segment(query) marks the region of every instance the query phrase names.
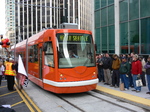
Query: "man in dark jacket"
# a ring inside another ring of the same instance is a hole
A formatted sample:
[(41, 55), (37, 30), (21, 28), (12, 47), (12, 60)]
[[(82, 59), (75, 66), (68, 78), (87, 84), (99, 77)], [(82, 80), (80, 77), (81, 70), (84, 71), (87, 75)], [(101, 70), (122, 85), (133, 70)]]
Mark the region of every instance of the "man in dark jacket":
[(150, 55), (147, 60), (147, 62), (145, 66), (143, 67), (146, 69), (147, 81), (148, 85), (148, 89), (149, 91), (145, 94), (150, 94)]
[(115, 54), (113, 55), (112, 68), (113, 72), (112, 77), (112, 83), (111, 87), (115, 87), (118, 88), (119, 86), (120, 79), (119, 70), (121, 62), (117, 54)]
[(127, 60), (126, 57), (122, 57), (122, 62), (120, 66), (119, 70), (121, 81), (123, 84), (124, 82), (124, 86), (125, 90), (129, 90), (129, 75), (128, 75), (130, 72), (130, 65)]
[(99, 82), (103, 81), (104, 83), (104, 79), (103, 66), (103, 57), (100, 53), (97, 60), (98, 72), (98, 74)]
[(110, 72), (112, 68), (112, 60), (109, 55), (110, 54), (106, 53), (104, 58), (103, 59), (103, 68), (104, 74), (105, 84), (107, 85), (111, 85), (111, 81), (112, 83), (111, 78), (111, 73)]

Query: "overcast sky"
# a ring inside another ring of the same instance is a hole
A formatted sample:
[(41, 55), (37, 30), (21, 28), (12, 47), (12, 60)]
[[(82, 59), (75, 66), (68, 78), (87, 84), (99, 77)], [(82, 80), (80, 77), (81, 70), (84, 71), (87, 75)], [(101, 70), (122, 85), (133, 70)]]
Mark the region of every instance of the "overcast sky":
[(6, 33), (5, 30), (5, 0), (0, 0), (0, 34), (4, 34), (3, 35)]

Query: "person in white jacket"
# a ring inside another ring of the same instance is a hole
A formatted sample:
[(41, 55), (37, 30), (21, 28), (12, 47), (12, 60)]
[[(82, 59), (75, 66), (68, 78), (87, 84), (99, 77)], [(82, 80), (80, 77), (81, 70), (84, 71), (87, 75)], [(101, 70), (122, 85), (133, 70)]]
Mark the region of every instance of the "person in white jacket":
[(146, 86), (145, 74), (146, 70), (144, 67), (146, 63), (144, 58), (142, 57), (144, 56), (139, 56), (139, 60), (141, 61), (142, 65), (142, 72), (140, 76), (142, 81), (143, 86)]
[(0, 61), (0, 85), (1, 87), (1, 83), (2, 77), (4, 74), (5, 69), (3, 65), (3, 62)]

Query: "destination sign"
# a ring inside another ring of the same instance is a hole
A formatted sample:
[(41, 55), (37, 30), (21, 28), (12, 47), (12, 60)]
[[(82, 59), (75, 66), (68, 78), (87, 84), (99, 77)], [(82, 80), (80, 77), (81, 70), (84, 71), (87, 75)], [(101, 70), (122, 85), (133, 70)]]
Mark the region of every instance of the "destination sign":
[(84, 41), (85, 42), (89, 42), (89, 35), (87, 36), (73, 35), (68, 35), (67, 37), (63, 35), (59, 35), (58, 39), (59, 41), (63, 41), (76, 42)]

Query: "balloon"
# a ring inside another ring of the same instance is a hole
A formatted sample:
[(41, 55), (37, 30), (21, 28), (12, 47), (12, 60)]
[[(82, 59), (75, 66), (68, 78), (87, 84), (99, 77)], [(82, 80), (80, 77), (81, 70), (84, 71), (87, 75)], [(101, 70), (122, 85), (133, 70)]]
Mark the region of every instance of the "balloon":
[(9, 42), (9, 39), (8, 38), (4, 39), (7, 41), (5, 42)]
[(9, 48), (9, 45), (7, 45), (6, 48)]
[(2, 47), (7, 47), (7, 45), (5, 44), (3, 44)]
[(7, 42), (6, 45), (10, 45), (10, 42)]
[(8, 42), (5, 40), (3, 40), (2, 43), (5, 44)]

